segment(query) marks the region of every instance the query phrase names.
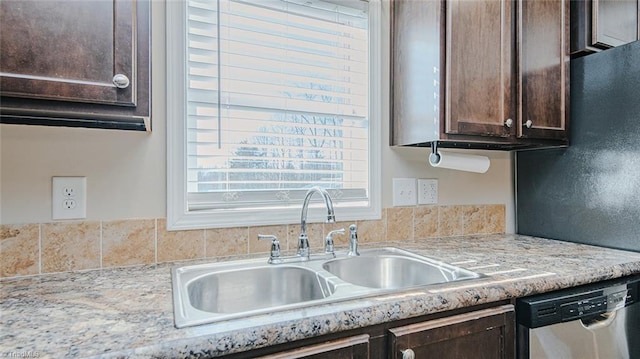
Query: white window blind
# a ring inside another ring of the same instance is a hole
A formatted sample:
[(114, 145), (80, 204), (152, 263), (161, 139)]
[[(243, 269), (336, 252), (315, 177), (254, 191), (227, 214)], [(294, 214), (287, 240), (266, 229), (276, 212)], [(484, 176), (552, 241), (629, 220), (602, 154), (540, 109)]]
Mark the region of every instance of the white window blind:
[(369, 82), (369, 47), (367, 2), (359, 0), (192, 0), (187, 2), (186, 77), (187, 98), (187, 191), (190, 210), (253, 206), (272, 206), (278, 203), (298, 202), (309, 187), (317, 185), (330, 189), (335, 201), (367, 201), (369, 193)]
[[(313, 185), (327, 188), (333, 200), (338, 222), (380, 218), (381, 202), (381, 89), (386, 77), (381, 76), (381, 0), (188, 0), (166, 2), (167, 80), (166, 84), (167, 144), (167, 229), (183, 229), (278, 224), (299, 222), (303, 196)], [(322, 210), (309, 211), (309, 221), (322, 221)], [(320, 200), (310, 206), (321, 207)]]

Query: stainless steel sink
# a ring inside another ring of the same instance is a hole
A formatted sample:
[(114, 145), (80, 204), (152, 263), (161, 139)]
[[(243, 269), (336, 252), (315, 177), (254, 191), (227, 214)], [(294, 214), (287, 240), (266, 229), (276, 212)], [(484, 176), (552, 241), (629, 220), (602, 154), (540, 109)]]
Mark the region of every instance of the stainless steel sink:
[(267, 258), (178, 267), (173, 268), (172, 277), (175, 323), (177, 328), (249, 316), (336, 302), (435, 284), (482, 277), (475, 273), (395, 248), (363, 249), (359, 257), (347, 257), (345, 253), (336, 253), (337, 259), (327, 260), (320, 259), (288, 264), (266, 264)]
[(190, 304), (198, 310), (214, 313), (236, 313), (280, 306), (320, 299), (330, 296), (334, 290), (334, 286), (330, 283), (317, 275), (315, 271), (299, 267), (267, 265), (244, 269), (221, 271), (201, 276), (191, 281), (187, 285), (188, 296)]
[(266, 263), (266, 259), (223, 262), (172, 268), (172, 279), (175, 323), (178, 328), (289, 309), (300, 308), (313, 303), (324, 303), (335, 294), (339, 279), (329, 275), (322, 275), (308, 263), (271, 265)]
[(329, 261), (323, 264), (323, 268), (344, 281), (360, 286), (383, 289), (399, 289), (443, 283), (468, 279), (479, 278), (479, 274), (420, 256), (395, 248), (363, 250), (360, 256), (337, 259)]

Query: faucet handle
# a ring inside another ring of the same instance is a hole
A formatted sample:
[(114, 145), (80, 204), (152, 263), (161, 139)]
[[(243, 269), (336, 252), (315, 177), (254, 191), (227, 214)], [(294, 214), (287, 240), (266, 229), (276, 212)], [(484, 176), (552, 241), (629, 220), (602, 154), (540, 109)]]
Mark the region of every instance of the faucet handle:
[(328, 254), (334, 254), (334, 245), (333, 236), (336, 234), (342, 234), (346, 233), (344, 228), (336, 230), (330, 231), (327, 235), (325, 239), (325, 253)]
[(270, 257), (268, 261), (268, 263), (273, 264), (282, 262), (282, 259), (280, 257), (280, 244), (278, 239), (277, 236), (273, 235), (266, 235), (258, 234), (258, 240), (270, 240), (272, 241), (270, 253)]

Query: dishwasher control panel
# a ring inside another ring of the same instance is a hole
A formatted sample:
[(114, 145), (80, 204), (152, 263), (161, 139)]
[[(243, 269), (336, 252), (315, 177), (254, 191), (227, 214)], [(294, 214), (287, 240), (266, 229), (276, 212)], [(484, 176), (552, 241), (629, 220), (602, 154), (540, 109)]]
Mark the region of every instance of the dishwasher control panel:
[(587, 318), (595, 316), (622, 308), (638, 301), (638, 287), (640, 283), (640, 277), (634, 277), (598, 283), (539, 295), (532, 297), (518, 299), (516, 309), (518, 323), (529, 328), (534, 328), (583, 318)]
[(607, 297), (603, 296), (599, 296), (597, 297), (583, 300), (579, 301), (566, 303), (561, 305), (561, 317), (562, 321), (571, 320), (582, 316), (589, 315), (599, 314), (603, 313), (607, 311)]

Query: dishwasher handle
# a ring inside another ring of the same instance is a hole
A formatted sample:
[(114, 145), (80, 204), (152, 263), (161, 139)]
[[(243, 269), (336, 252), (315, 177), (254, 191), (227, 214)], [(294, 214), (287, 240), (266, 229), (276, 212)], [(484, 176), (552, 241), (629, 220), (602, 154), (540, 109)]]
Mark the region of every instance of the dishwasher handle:
[(608, 292), (606, 297), (607, 303), (607, 311), (593, 316), (586, 317), (579, 319), (584, 329), (595, 330), (608, 327), (616, 318), (619, 311), (625, 308), (628, 296), (630, 296), (630, 291), (626, 288), (618, 288), (616, 290)]
[(594, 317), (586, 318), (581, 318), (580, 321), (583, 327), (586, 329), (593, 331), (605, 328), (611, 325), (615, 321), (618, 311), (621, 309), (619, 308), (612, 311), (600, 314)]

